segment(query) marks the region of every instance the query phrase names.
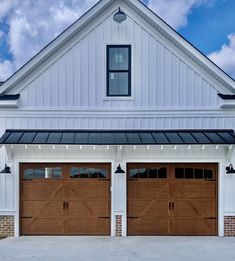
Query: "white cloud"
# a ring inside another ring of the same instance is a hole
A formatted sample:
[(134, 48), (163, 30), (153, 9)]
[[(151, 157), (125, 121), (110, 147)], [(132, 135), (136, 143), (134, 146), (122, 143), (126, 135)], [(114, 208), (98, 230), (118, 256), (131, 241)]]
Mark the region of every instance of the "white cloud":
[(187, 25), (188, 20), (188, 16), (194, 7), (197, 6), (204, 4), (209, 5), (213, 4), (214, 0), (149, 0), (149, 7), (154, 11), (164, 20), (175, 29), (179, 29), (179, 28)]
[(14, 6), (16, 4), (17, 0), (1, 0), (0, 7), (0, 23), (1, 21), (10, 11)]
[(12, 14), (9, 18), (9, 42), (10, 50), (14, 58), (17, 69), (39, 51), (44, 46), (54, 38), (73, 22), (85, 11), (98, 0), (83, 1), (77, 0), (64, 1), (66, 0), (42, 0), (38, 1), (22, 0), (19, 5), (18, 3), (12, 12)]
[(2, 80), (6, 79), (9, 75), (10, 72), (14, 72), (14, 70), (20, 68), (25, 63), (34, 55), (36, 54), (47, 44), (78, 18), (93, 5), (99, 0), (49, 0), (42, 0), (38, 1), (30, 0), (0, 0), (0, 22), (5, 18), (7, 24), (9, 28), (9, 31), (7, 37), (7, 43), (9, 47), (9, 51), (12, 55), (13, 61), (11, 62), (7, 60), (1, 63), (0, 78)]
[(222, 45), (221, 49), (208, 55), (209, 58), (220, 67), (235, 79), (235, 33), (228, 35), (229, 43), (227, 44)]
[(14, 68), (15, 68), (14, 64), (10, 61), (8, 60), (4, 60), (6, 61), (0, 62), (0, 81), (3, 81), (9, 77), (14, 73)]

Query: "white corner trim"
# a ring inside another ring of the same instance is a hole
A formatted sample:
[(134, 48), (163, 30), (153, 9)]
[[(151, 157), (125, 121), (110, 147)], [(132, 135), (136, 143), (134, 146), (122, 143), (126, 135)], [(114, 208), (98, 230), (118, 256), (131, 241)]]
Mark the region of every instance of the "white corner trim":
[(0, 100), (0, 108), (18, 108), (18, 100)]
[(12, 216), (15, 216), (16, 212), (16, 210), (0, 210), (0, 216), (10, 216), (8, 215)]
[(220, 102), (220, 108), (224, 109), (227, 108), (235, 108), (235, 100), (224, 100)]
[(234, 217), (235, 216), (235, 212), (233, 211), (225, 211), (224, 214), (224, 216), (229, 216)]

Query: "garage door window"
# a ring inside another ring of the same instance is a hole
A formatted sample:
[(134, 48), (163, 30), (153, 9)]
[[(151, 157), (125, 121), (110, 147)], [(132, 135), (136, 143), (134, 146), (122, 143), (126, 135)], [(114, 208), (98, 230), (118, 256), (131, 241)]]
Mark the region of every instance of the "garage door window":
[(178, 179), (213, 179), (213, 171), (210, 169), (191, 168), (190, 168), (175, 168), (175, 178)]
[(108, 174), (106, 169), (89, 168), (83, 167), (72, 167), (70, 171), (70, 178), (83, 178), (106, 179), (108, 178)]
[(139, 179), (137, 178), (143, 179), (141, 178), (145, 179), (149, 178), (150, 179), (163, 179), (167, 178), (167, 168), (141, 168), (139, 169), (130, 169), (129, 172), (129, 178), (132, 179)]
[(25, 169), (24, 172), (23, 178), (26, 179), (55, 179), (62, 178), (62, 168), (58, 167), (50, 168), (51, 167), (47, 167), (43, 168), (33, 168)]

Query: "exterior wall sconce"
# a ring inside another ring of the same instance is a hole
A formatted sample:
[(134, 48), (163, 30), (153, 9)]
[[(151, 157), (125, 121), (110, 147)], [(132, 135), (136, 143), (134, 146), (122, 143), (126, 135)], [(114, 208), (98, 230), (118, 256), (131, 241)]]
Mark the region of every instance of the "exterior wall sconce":
[(126, 171), (122, 170), (120, 165), (119, 163), (119, 167), (118, 165), (116, 172), (115, 170), (115, 174), (124, 174), (125, 172)]
[(5, 165), (5, 168), (4, 169), (0, 171), (0, 174), (11, 174), (11, 171), (9, 165), (8, 167), (6, 163)]
[(113, 17), (113, 20), (118, 23), (120, 24), (121, 23), (126, 20), (127, 16), (126, 15), (120, 8), (120, 6), (118, 12), (115, 13)]
[(230, 165), (226, 167), (226, 174), (235, 174), (235, 171), (232, 164), (230, 164)]

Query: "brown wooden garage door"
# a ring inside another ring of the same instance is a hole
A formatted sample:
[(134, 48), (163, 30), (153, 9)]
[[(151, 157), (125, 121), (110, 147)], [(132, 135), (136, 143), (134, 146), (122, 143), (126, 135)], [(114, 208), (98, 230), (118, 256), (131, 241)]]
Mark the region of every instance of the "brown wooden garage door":
[(217, 235), (217, 164), (139, 164), (128, 164), (128, 222), (128, 235)]
[(21, 224), (20, 229), (22, 235), (110, 235), (110, 164), (21, 164)]

